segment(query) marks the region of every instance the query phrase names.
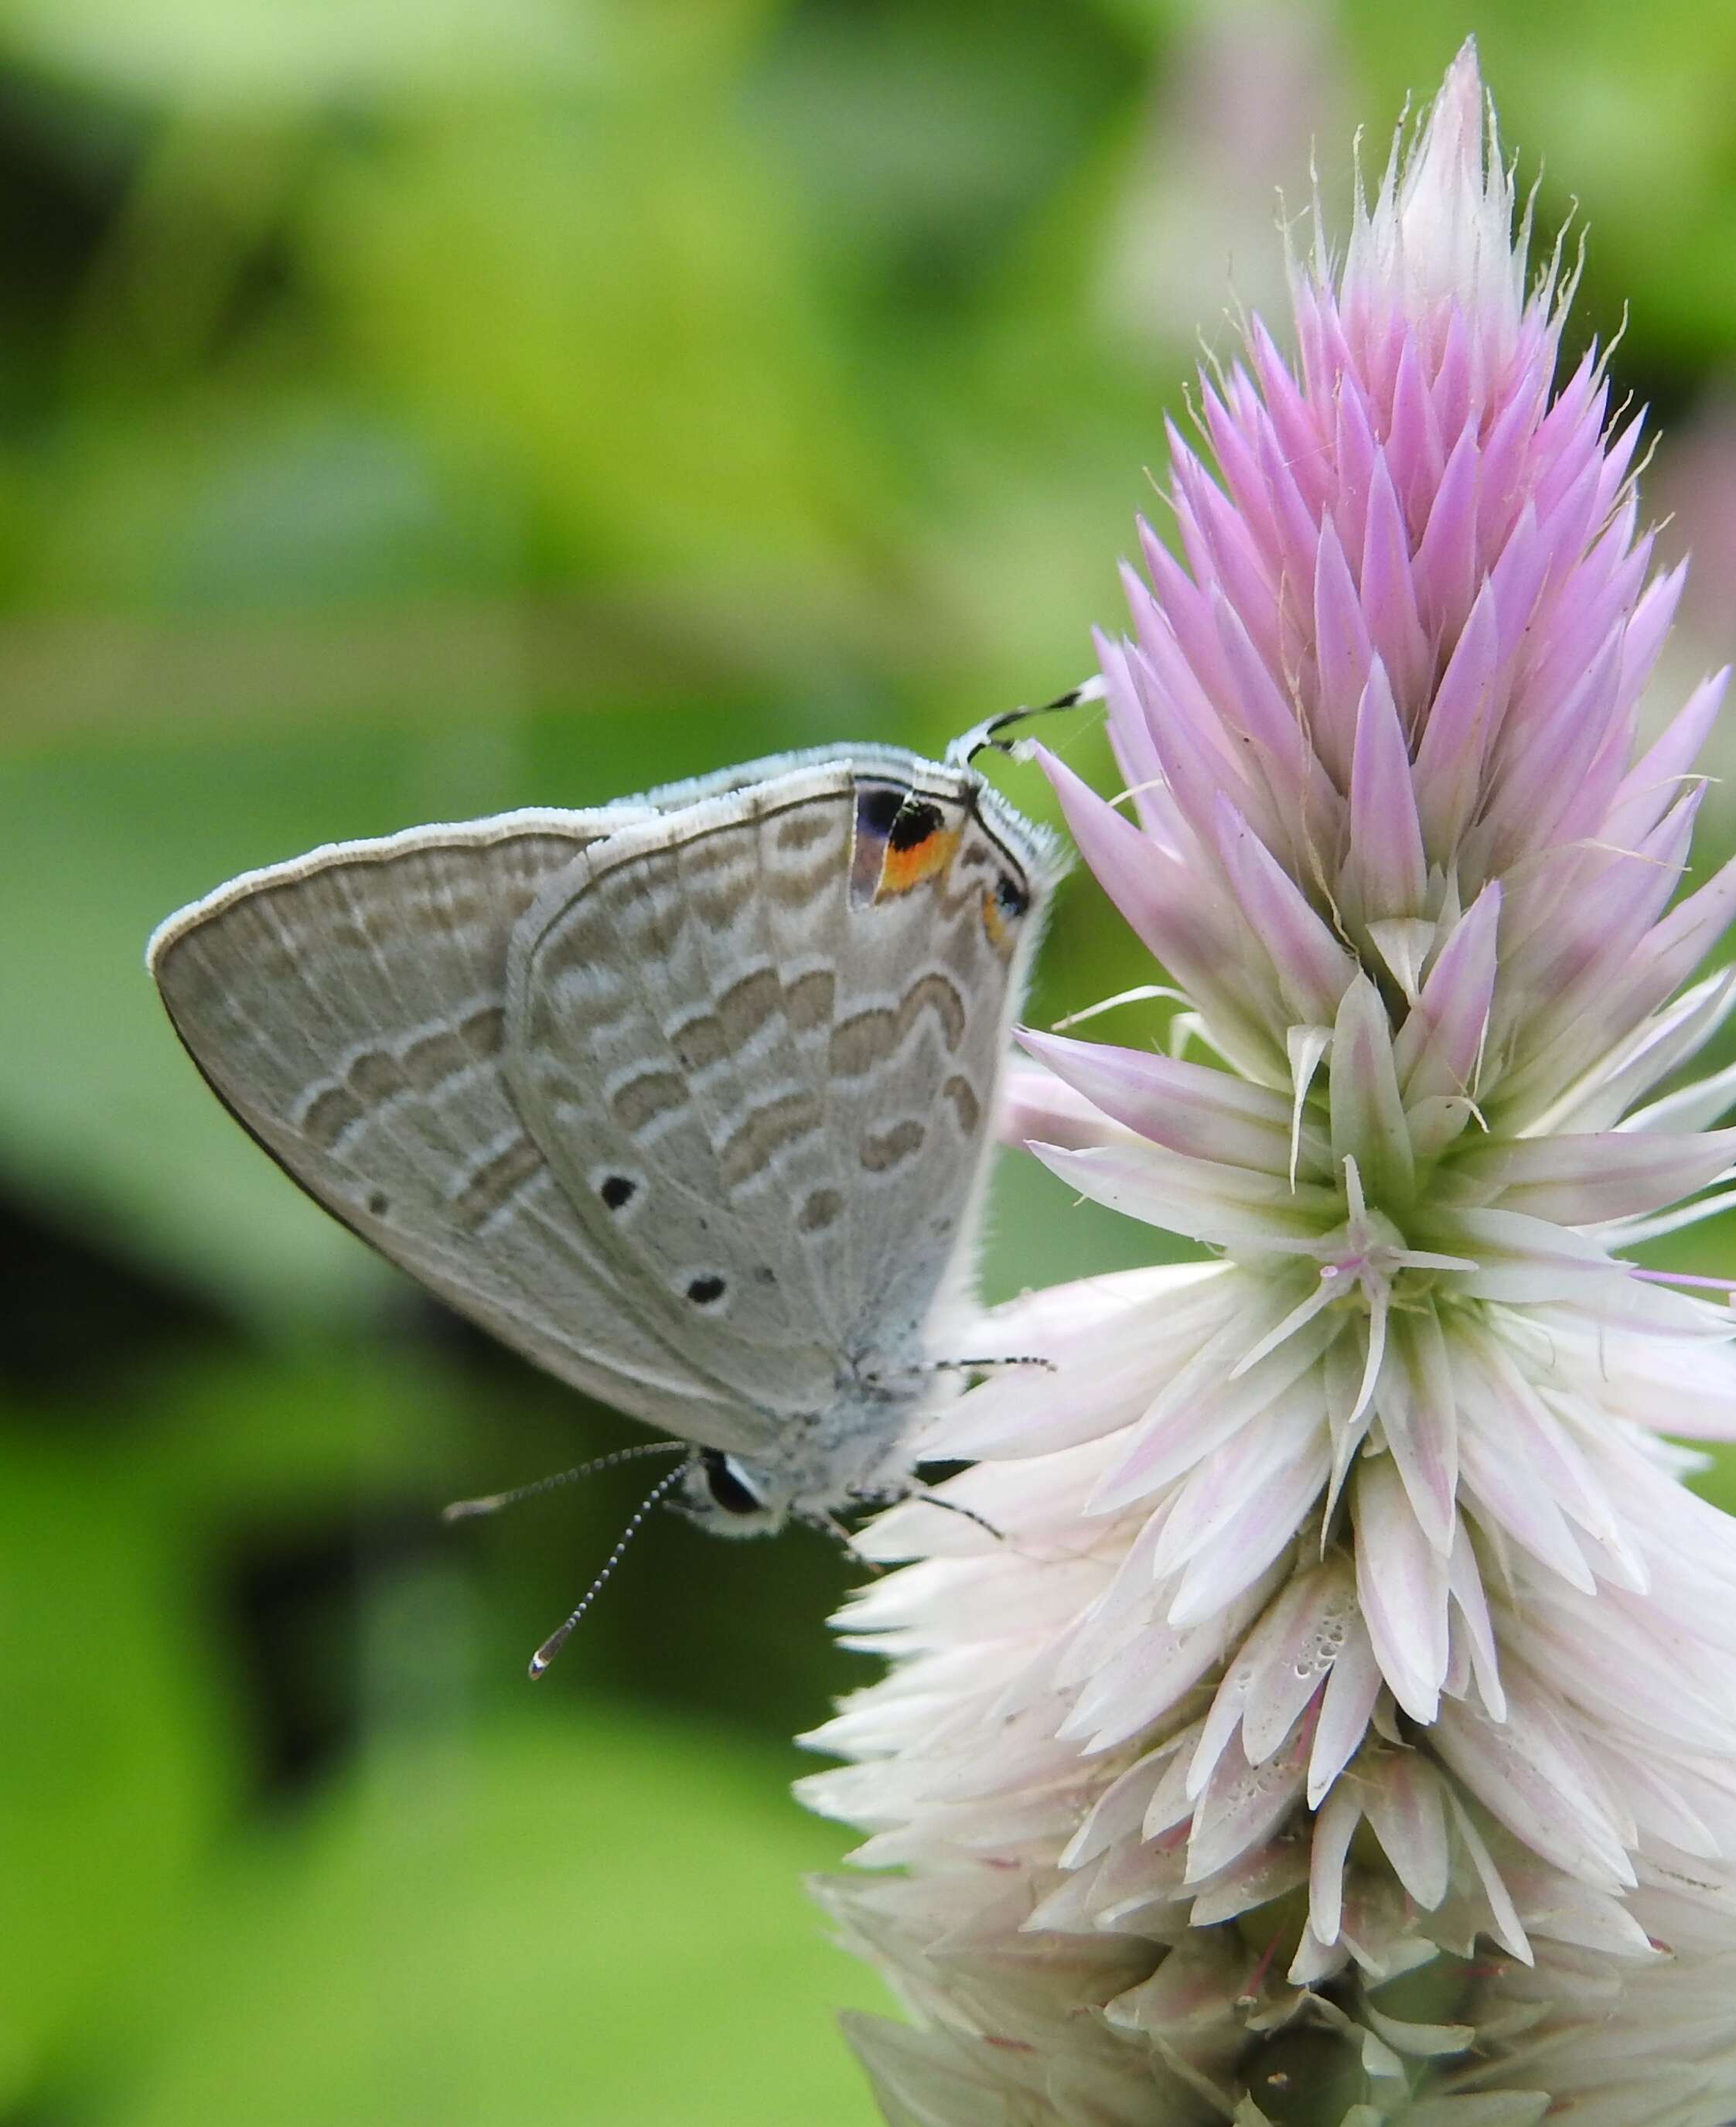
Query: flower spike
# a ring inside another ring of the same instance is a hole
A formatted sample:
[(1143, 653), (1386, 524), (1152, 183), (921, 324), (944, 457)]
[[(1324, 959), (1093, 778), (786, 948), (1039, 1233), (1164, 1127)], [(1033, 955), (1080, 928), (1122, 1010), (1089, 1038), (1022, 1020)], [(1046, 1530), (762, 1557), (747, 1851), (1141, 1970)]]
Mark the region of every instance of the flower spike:
[(1210, 1254), (1027, 1296), (996, 1323), (1002, 1348), (1048, 1355), (1054, 1373), (987, 1381), (938, 1422), (932, 1452), (982, 1458), (943, 1490), (1004, 1533), (1001, 1543), (901, 1505), (873, 1529), (874, 1556), (911, 1560), (845, 1612), (847, 1628), (894, 1665), (813, 1741), (851, 1761), (804, 1784), (811, 1805), (870, 1829), (860, 1859), (904, 1866), (903, 1879), (823, 1892), (847, 1939), (890, 1972), (921, 2028), (855, 2027), (888, 2117), (902, 2122), (1319, 2121), (1326, 2127), (1717, 2126), (1736, 2112), (1736, 1556), (1730, 1523), (1683, 1486), (1693, 1459), (1663, 1434), (1736, 1438), (1736, 1319), (1717, 1281), (1636, 1270), (1631, 1246), (1724, 1206), (1736, 1168), (1735, 1075), (1681, 1076), (1736, 1007), (1729, 977), (1682, 988), (1736, 912), (1736, 865), (1679, 895), (1719, 675), (1641, 752), (1639, 707), (1682, 588), (1652, 573), (1633, 472), (1638, 424), (1611, 415), (1604, 353), (1556, 376), (1565, 286), (1559, 249), (1532, 276), (1528, 225), (1469, 43), (1413, 137), (1356, 202), (1345, 252), (1292, 257), (1294, 359), (1256, 319), (1243, 358), (1201, 384), (1206, 456), (1172, 440), (1173, 552), (1143, 526), (1129, 640), (1100, 648), (1111, 735), (1138, 805), (1131, 818), (1043, 757), (1082, 854), (1221, 1066), (1036, 1034), (1012, 1105), (1015, 1134), (1076, 1190)]

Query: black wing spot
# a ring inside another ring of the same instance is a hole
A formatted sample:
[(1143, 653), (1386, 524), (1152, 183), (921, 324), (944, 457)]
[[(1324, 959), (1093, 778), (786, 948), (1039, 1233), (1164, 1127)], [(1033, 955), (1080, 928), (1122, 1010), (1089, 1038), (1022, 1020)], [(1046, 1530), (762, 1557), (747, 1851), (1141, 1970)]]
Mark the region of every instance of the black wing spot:
[(375, 1189), (367, 1198), (367, 1209), (371, 1215), (378, 1218), (384, 1217), (390, 1208), (390, 1199), (385, 1191)]
[(612, 1210), (622, 1209), (636, 1193), (638, 1185), (631, 1177), (619, 1174), (611, 1174), (605, 1177), (600, 1186), (598, 1192), (605, 1206)]
[(761, 1264), (755, 1267), (754, 1277), (757, 1282), (765, 1286), (771, 1286), (776, 1284), (776, 1272), (770, 1265)]
[(1015, 919), (1026, 912), (1030, 904), (1030, 896), (1010, 874), (1002, 872), (995, 888), (996, 902), (1004, 916)]
[(896, 853), (919, 847), (944, 825), (942, 813), (936, 806), (925, 802), (908, 802), (901, 806), (888, 831), (888, 846)]
[(686, 1296), (698, 1305), (707, 1306), (712, 1305), (722, 1298), (726, 1288), (725, 1278), (713, 1272), (693, 1277), (686, 1286)]
[(898, 789), (881, 785), (862, 790), (859, 797), (857, 817), (859, 829), (880, 836), (889, 834), (903, 808), (905, 793)]

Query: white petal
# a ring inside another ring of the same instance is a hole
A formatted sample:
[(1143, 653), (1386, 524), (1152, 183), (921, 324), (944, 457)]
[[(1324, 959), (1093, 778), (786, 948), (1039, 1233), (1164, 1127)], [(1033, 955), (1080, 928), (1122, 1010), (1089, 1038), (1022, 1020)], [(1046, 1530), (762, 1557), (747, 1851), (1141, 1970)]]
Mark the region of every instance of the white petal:
[(1171, 1622), (1180, 1627), (1213, 1614), (1246, 1589), (1289, 1546), (1325, 1484), (1329, 1461), (1322, 1435), (1313, 1433), (1293, 1460), (1270, 1472), (1213, 1521), (1209, 1542), (1202, 1543), (1187, 1566), (1167, 1613)]
[(1335, 1024), (1329, 1089), (1333, 1150), (1340, 1159), (1355, 1158), (1365, 1183), (1377, 1198), (1407, 1197), (1415, 1181), (1414, 1159), (1393, 1056), (1391, 1021), (1374, 983), (1360, 973), (1343, 993)]
[(1383, 1428), (1417, 1521), (1434, 1547), (1444, 1554), (1451, 1549), (1455, 1528), (1458, 1472), (1457, 1409), (1447, 1345), (1432, 1308), (1401, 1315), (1396, 1325), (1393, 1364), (1384, 1370), (1376, 1400)]
[(1364, 1741), (1384, 1680), (1366, 1627), (1359, 1618), (1334, 1665), (1323, 1698), (1310, 1756), (1308, 1797), (1310, 1807), (1317, 1807)]
[(1436, 1745), (1449, 1768), (1516, 1836), (1538, 1854), (1595, 1888), (1615, 1892), (1631, 1888), (1637, 1880), (1623, 1843), (1554, 1741), (1517, 1701), (1511, 1701), (1506, 1722), (1494, 1724), (1461, 1703), (1446, 1702), (1435, 1731)]
[[(1455, 1213), (1450, 1228), (1454, 1251), (1472, 1257), (1479, 1267), (1455, 1286), (1457, 1295), (1521, 1305), (1567, 1300), (1584, 1305), (1596, 1304), (1599, 1284), (1625, 1281), (1625, 1273), (1597, 1243), (1551, 1222), (1497, 1209), (1479, 1209)], [(1078, 1159), (1109, 1155), (1077, 1154)]]
[(1445, 1813), (1438, 1778), (1423, 1760), (1412, 1754), (1384, 1757), (1365, 1790), (1365, 1805), (1370, 1823), (1405, 1889), (1421, 1907), (1431, 1911), (1439, 1906), (1449, 1888), (1450, 1861)]
[(1196, 1809), (1189, 1843), (1186, 1877), (1190, 1884), (1211, 1877), (1266, 1838), (1281, 1824), (1301, 1795), (1303, 1777), (1300, 1756), (1270, 1761), (1264, 1767), (1248, 1768), (1238, 1750), (1227, 1753)]
[(1063, 1740), (1076, 1740), (1088, 1754), (1106, 1750), (1137, 1735), (1171, 1712), (1186, 1694), (1224, 1655), (1225, 1636), (1223, 1619), (1214, 1613), (1199, 1624), (1180, 1630), (1163, 1629), (1141, 1634), (1125, 1651), (1105, 1665), (1081, 1693), (1057, 1731)]
[(1506, 1716), (1506, 1695), (1500, 1677), (1495, 1635), (1474, 1549), (1462, 1521), (1456, 1529), (1448, 1568), (1449, 1585), (1453, 1604), (1462, 1622), (1472, 1669), (1485, 1709), (1492, 1719), (1502, 1721)]
[(1354, 1577), (1342, 1560), (1317, 1568), (1294, 1584), (1294, 1601), (1288, 1609), (1278, 1605), (1271, 1615), (1283, 1614), (1261, 1657), (1247, 1692), (1242, 1724), (1243, 1749), (1251, 1763), (1260, 1763), (1278, 1749), (1313, 1698), (1329, 1680), (1358, 1621)]
[(1309, 1927), (1319, 1941), (1328, 1945), (1338, 1941), (1342, 1920), (1343, 1879), (1350, 1841), (1361, 1819), (1363, 1809), (1351, 1785), (1342, 1783), (1333, 1789), (1317, 1816), (1311, 1841)]
[(1074, 1870), (1095, 1858), (1121, 1840), (1137, 1833), (1171, 1755), (1171, 1746), (1165, 1746), (1141, 1758), (1105, 1790), (1058, 1859), (1061, 1867)]
[(1412, 1717), (1427, 1723), (1436, 1719), (1448, 1656), (1446, 1566), (1423, 1534), (1388, 1458), (1365, 1459), (1357, 1472), (1354, 1496), (1358, 1594), (1376, 1655), (1394, 1696)]
[(1488, 1847), (1465, 1807), (1450, 1785), (1446, 1791), (1448, 1805), (1459, 1840), (1473, 1862), (1490, 1908), (1490, 1931), (1498, 1944), (1526, 1966), (1535, 1963), (1534, 1953), (1511, 1895)]
[(1010, 1367), (993, 1376), (944, 1413), (921, 1436), (921, 1449), (934, 1457), (967, 1459), (1005, 1452), (1046, 1453), (1118, 1429), (1146, 1409), (1157, 1389), (1237, 1312), (1223, 1264), (1171, 1265), (1048, 1290), (1041, 1314), (1027, 1301), (990, 1315), (982, 1343), (991, 1352), (1048, 1357), (1053, 1369)]
[(1299, 1411), (1314, 1414), (1309, 1423), (1324, 1423), (1320, 1388), (1313, 1375), (1317, 1360), (1336, 1332), (1336, 1324), (1309, 1325), (1236, 1379), (1237, 1363), (1246, 1338), (1283, 1305), (1286, 1291), (1270, 1281), (1243, 1278), (1237, 1284), (1248, 1307), (1242, 1321), (1232, 1320), (1169, 1381), (1133, 1435), (1131, 1447), (1106, 1473), (1091, 1499), (1090, 1511), (1106, 1513), (1143, 1498), (1197, 1468), (1282, 1401), (1290, 1424)]
[(1462, 1490), (1479, 1523), (1498, 1526), (1535, 1559), (1588, 1594), (1596, 1583), (1568, 1522), (1554, 1501), (1535, 1482), (1534, 1473), (1516, 1457), (1503, 1457), (1488, 1428), (1467, 1425), (1460, 1438)]

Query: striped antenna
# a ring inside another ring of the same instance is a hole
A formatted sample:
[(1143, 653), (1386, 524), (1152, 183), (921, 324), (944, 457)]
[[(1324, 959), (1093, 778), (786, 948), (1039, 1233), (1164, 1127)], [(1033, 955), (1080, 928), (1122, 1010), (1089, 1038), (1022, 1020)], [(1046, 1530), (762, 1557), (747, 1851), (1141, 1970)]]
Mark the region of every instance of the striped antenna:
[(686, 1474), (688, 1465), (684, 1462), (661, 1477), (634, 1513), (614, 1547), (571, 1614), (538, 1648), (529, 1663), (529, 1676), (534, 1680), (542, 1676), (611, 1575), (655, 1504)]
[(666, 1441), (637, 1444), (597, 1457), (564, 1471), (495, 1495), (452, 1502), (442, 1511), (442, 1519), (448, 1523), (490, 1514), (510, 1505), (544, 1493), (575, 1480), (647, 1456), (672, 1452), (684, 1454), (689, 1452), (689, 1444), (683, 1441)]

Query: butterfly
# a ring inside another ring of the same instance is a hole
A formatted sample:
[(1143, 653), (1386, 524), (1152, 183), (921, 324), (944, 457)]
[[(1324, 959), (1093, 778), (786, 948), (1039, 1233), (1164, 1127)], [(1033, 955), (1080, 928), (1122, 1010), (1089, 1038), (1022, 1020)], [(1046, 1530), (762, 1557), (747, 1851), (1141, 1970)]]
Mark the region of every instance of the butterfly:
[(177, 1033), (220, 1101), (298, 1185), (441, 1299), (563, 1381), (692, 1443), (673, 1504), (716, 1529), (745, 1535), (903, 1493), (911, 1481), (910, 1429), (934, 1386), (934, 1338), (968, 1291), (1000, 1065), (1059, 864), (1053, 837), (1017, 813), (958, 753), (943, 765), (897, 749), (862, 746), (781, 756), (586, 811), (528, 810), (333, 846), (236, 879), (166, 919), (146, 956)]

